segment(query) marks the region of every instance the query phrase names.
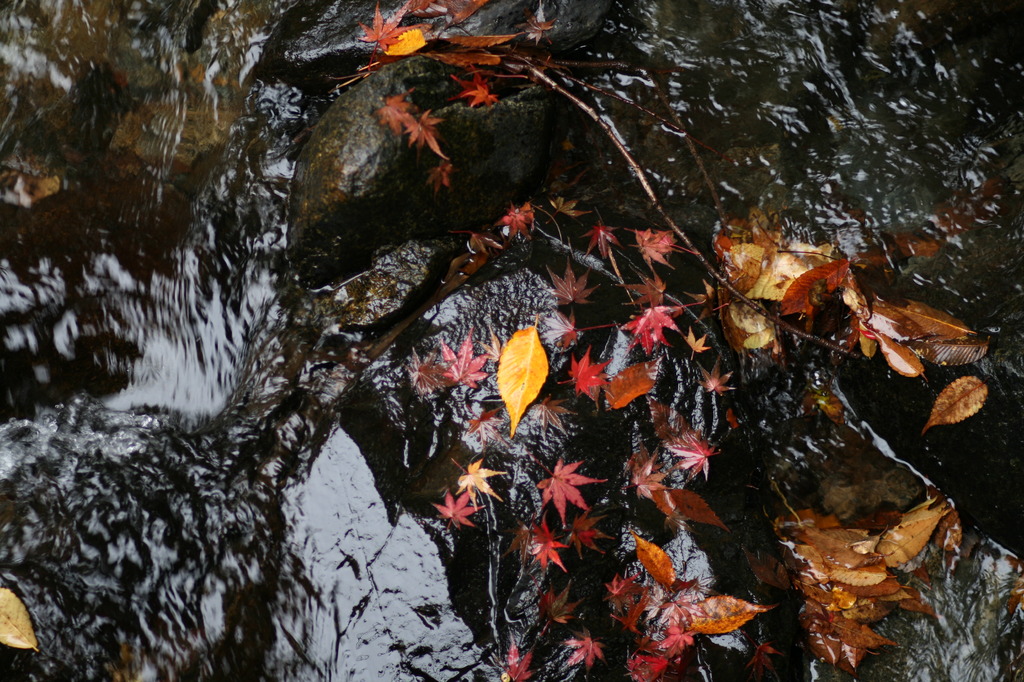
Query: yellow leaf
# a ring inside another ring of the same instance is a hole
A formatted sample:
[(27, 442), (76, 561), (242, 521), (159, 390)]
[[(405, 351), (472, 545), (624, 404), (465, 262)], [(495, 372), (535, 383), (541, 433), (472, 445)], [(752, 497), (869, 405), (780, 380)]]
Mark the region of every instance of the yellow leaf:
[(774, 608), (774, 605), (768, 606), (758, 605), (727, 595), (708, 597), (698, 604), (707, 616), (694, 618), (690, 624), (688, 629), (693, 632), (704, 634), (722, 634), (734, 631), (749, 621), (756, 615)]
[(459, 477), (457, 494), (461, 494), (462, 490), (468, 490), (470, 495), (471, 501), (475, 504), (477, 491), (490, 495), (501, 501), (501, 499), (493, 490), (487, 482), (486, 478), (497, 475), (503, 475), (507, 472), (499, 471), (495, 471), (481, 468), (482, 459), (474, 462), (468, 466), (465, 474)]
[(417, 51), (426, 45), (426, 41), (423, 32), (419, 29), (414, 28), (404, 32), (397, 38), (395, 42), (386, 48), (385, 53), (389, 56), (402, 56), (411, 54)]
[(656, 581), (665, 587), (671, 589), (676, 580), (676, 574), (670, 557), (658, 546), (642, 538), (632, 531), (636, 544), (637, 557), (648, 572)]
[(964, 376), (957, 379), (944, 388), (936, 399), (928, 421), (922, 430), (922, 436), (931, 426), (955, 424), (977, 413), (985, 403), (988, 393), (988, 387), (982, 380), (974, 376)]
[(510, 414), (511, 436), (514, 436), (518, 424), (526, 409), (537, 396), (548, 375), (548, 360), (540, 341), (536, 327), (532, 326), (516, 332), (506, 345), (500, 356), (497, 375), (497, 380), (499, 392)]
[(38, 650), (38, 643), (35, 636), (29, 614), (26, 608), (19, 598), (10, 590), (6, 588), (0, 588), (0, 643), (14, 648)]

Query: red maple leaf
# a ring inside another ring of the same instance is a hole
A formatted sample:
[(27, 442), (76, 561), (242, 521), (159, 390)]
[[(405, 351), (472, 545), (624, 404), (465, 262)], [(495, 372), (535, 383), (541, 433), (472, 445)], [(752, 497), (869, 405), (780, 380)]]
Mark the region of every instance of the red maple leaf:
[(364, 35), (358, 39), (363, 42), (375, 43), (380, 47), (385, 49), (396, 42), (402, 34), (415, 28), (430, 28), (425, 24), (419, 24), (412, 26), (399, 27), (398, 25), (406, 15), (410, 7), (419, 0), (409, 0), (385, 22), (380, 11), (379, 1), (377, 4), (372, 28), (360, 23), (360, 27), (364, 30)]
[(621, 623), (624, 629), (639, 634), (638, 625), (638, 621), (641, 615), (647, 610), (648, 602), (646, 595), (642, 595), (641, 599), (632, 604), (626, 613), (619, 615), (613, 614), (613, 618)]
[(381, 125), (388, 126), (395, 135), (401, 135), (404, 128), (409, 124), (408, 122), (414, 120), (413, 113), (415, 109), (414, 105), (405, 99), (411, 90), (402, 93), (384, 97), (385, 104), (375, 112)]
[(477, 382), (486, 378), (488, 373), (480, 371), (481, 367), (487, 362), (487, 355), (474, 356), (472, 336), (473, 331), (471, 327), (461, 346), (458, 354), (454, 353), (445, 343), (441, 341), (441, 350), (443, 358), (449, 365), (443, 375), (454, 384), (462, 383), (471, 388), (477, 388)]
[(578, 556), (582, 557), (582, 547), (585, 546), (598, 552), (603, 553), (595, 544), (597, 539), (606, 538), (611, 537), (594, 527), (598, 521), (604, 518), (603, 516), (590, 517), (589, 512), (585, 512), (575, 517), (571, 526), (569, 539), (572, 544), (577, 550)]
[(445, 385), (445, 367), (434, 360), (435, 356), (433, 352), (425, 359), (421, 360), (414, 349), (407, 370), (411, 381), (414, 388), (419, 395), (424, 396)]
[(719, 453), (717, 449), (711, 446), (697, 431), (687, 431), (664, 443), (665, 448), (672, 454), (682, 459), (676, 465), (680, 470), (691, 471), (694, 476), (699, 472), (703, 473), (707, 480), (709, 465), (709, 458)]
[(634, 291), (640, 297), (633, 302), (639, 305), (658, 306), (662, 305), (666, 288), (666, 284), (656, 273), (652, 279), (641, 276), (642, 284), (622, 285), (626, 289)]
[(631, 321), (622, 326), (622, 330), (631, 332), (634, 337), (631, 346), (639, 343), (648, 355), (652, 352), (654, 345), (658, 343), (669, 345), (664, 337), (664, 329), (670, 329), (680, 332), (672, 318), (682, 310), (679, 306), (659, 306), (650, 306), (639, 315), (633, 317)]
[(586, 394), (596, 402), (599, 395), (600, 388), (609, 383), (607, 376), (603, 370), (611, 361), (594, 364), (590, 359), (591, 347), (588, 347), (584, 357), (577, 361), (575, 357), (571, 358), (570, 377), (575, 386), (576, 395)]
[(471, 81), (465, 81), (461, 80), (454, 75), (450, 76), (464, 89), (461, 92), (450, 99), (454, 99), (463, 98), (469, 100), (468, 107), (485, 106), (490, 106), (498, 101), (498, 96), (491, 92), (489, 82), (484, 78), (480, 72), (473, 72)]
[(411, 115), (403, 121), (403, 125), (409, 136), (408, 146), (416, 146), (418, 154), (422, 149), (424, 145), (428, 146), (436, 155), (443, 159), (449, 159), (441, 150), (439, 140), (439, 133), (436, 126), (444, 119), (431, 116), (431, 110), (426, 110), (417, 118)]
[(587, 298), (598, 286), (587, 288), (588, 272), (577, 278), (567, 260), (564, 279), (559, 277), (548, 267), (548, 272), (554, 287), (553, 292), (559, 305), (566, 305), (574, 303), (581, 304), (591, 303)]
[(449, 527), (455, 526), (456, 530), (459, 526), (465, 526), (476, 527), (468, 518), (472, 514), (481, 508), (470, 504), (470, 496), (468, 491), (464, 492), (456, 498), (453, 497), (450, 491), (446, 491), (444, 504), (431, 503), (438, 509), (441, 518), (447, 519)]
[(567, 639), (562, 643), (566, 646), (575, 648), (575, 650), (567, 661), (566, 665), (572, 666), (584, 663), (588, 671), (597, 659), (604, 661), (603, 644), (599, 641), (591, 637), (590, 632), (584, 629), (582, 633), (575, 633), (574, 638)]
[(503, 225), (509, 227), (509, 239), (520, 233), (529, 240), (530, 236), (530, 231), (533, 227), (535, 216), (530, 202), (527, 202), (518, 207), (511, 205), (505, 216), (495, 223), (495, 225)]
[(551, 476), (539, 482), (536, 486), (542, 490), (542, 506), (552, 501), (559, 514), (563, 524), (565, 523), (565, 515), (566, 503), (569, 502), (585, 511), (589, 509), (576, 486), (590, 483), (603, 482), (607, 479), (593, 479), (574, 472), (581, 465), (582, 461), (575, 462), (567, 465), (563, 465), (563, 460), (559, 459), (556, 464)]
[(664, 650), (669, 657), (674, 657), (680, 655), (694, 644), (694, 640), (693, 633), (686, 630), (678, 625), (670, 625), (666, 630), (664, 638), (658, 642), (658, 648)]
[(503, 438), (500, 432), (500, 427), (504, 420), (498, 416), (501, 408), (482, 412), (479, 417), (470, 419), (467, 434), (474, 435), (479, 439), (481, 446), (486, 446), (486, 444), (492, 441), (502, 442)]
[(549, 426), (557, 429), (563, 433), (566, 433), (566, 429), (561, 419), (560, 415), (567, 414), (573, 414), (570, 410), (562, 406), (563, 400), (556, 400), (548, 396), (543, 399), (540, 403), (535, 403), (530, 409), (529, 413), (536, 416), (540, 421), (542, 431), (545, 435)]
[(746, 667), (751, 668), (751, 672), (748, 679), (752, 677), (756, 678), (758, 682), (762, 680), (765, 671), (775, 672), (774, 665), (768, 657), (772, 655), (782, 655), (779, 651), (774, 649), (771, 645), (771, 642), (766, 642), (759, 645), (758, 646)]
[(447, 159), (442, 159), (439, 164), (428, 171), (427, 185), (432, 186), (435, 196), (442, 186), (451, 189), (451, 177), (455, 170), (454, 166)]
[(704, 377), (700, 384), (709, 392), (713, 392), (720, 396), (730, 390), (734, 390), (734, 387), (728, 386), (728, 381), (732, 375), (732, 371), (722, 375), (720, 371), (720, 358), (715, 364), (713, 369), (709, 374), (702, 366), (700, 369)]
[(616, 228), (607, 226), (599, 222), (592, 226), (591, 229), (583, 236), (591, 238), (586, 253), (590, 253), (596, 245), (600, 254), (604, 258), (608, 258), (610, 250), (610, 245), (621, 246), (617, 238), (612, 233)]
[(648, 453), (647, 449), (641, 444), (638, 451), (632, 455), (628, 463), (631, 474), (631, 484), (635, 486), (637, 495), (642, 498), (653, 499), (652, 495), (655, 491), (667, 489), (662, 483), (667, 474), (663, 472), (657, 462), (656, 456)]
[(623, 578), (616, 574), (611, 583), (605, 583), (607, 593), (605, 600), (610, 601), (615, 610), (625, 610), (628, 604), (632, 603), (637, 596), (643, 595), (645, 589), (636, 582), (639, 574), (634, 574)]
[(539, 527), (535, 523), (531, 529), (531, 534), (529, 552), (537, 558), (541, 565), (542, 569), (546, 569), (549, 560), (558, 565), (563, 571), (567, 571), (557, 551), (560, 548), (567, 548), (568, 546), (558, 541), (544, 519)]
[(572, 313), (567, 317), (559, 311), (554, 311), (544, 318), (544, 325), (541, 334), (545, 342), (563, 349), (573, 346), (578, 338), (578, 331), (575, 326), (574, 314)]
[(655, 682), (663, 677), (669, 665), (669, 660), (661, 656), (655, 656), (643, 654), (637, 654), (628, 660), (627, 665), (631, 678), (636, 682)]
[(564, 624), (569, 620), (573, 618), (573, 612), (580, 602), (569, 602), (568, 599), (571, 582), (560, 593), (556, 594), (550, 586), (545, 593), (541, 595), (539, 602), (539, 610), (549, 622)]
[(544, 21), (536, 16), (528, 10), (524, 10), (527, 19), (526, 23), (518, 27), (526, 29), (526, 39), (534, 41), (536, 46), (543, 39), (551, 41), (544, 37), (545, 33), (553, 28), (554, 24), (554, 20)]
[(522, 656), (517, 645), (513, 642), (507, 654), (503, 678), (507, 675), (509, 682), (522, 682), (532, 677), (533, 673), (529, 668), (532, 658), (532, 652), (527, 652)]
[(667, 230), (634, 230), (636, 246), (640, 251), (645, 262), (653, 269), (653, 263), (657, 262), (672, 267), (666, 259), (676, 248), (674, 233)]

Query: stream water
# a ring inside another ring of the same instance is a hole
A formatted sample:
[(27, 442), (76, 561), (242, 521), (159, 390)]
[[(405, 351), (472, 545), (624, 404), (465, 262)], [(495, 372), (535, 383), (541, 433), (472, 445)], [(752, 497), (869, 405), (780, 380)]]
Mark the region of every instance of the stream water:
[[(0, 651), (0, 678), (14, 680), (237, 680), (494, 679), (499, 651), (485, 640), (520, 619), (514, 598), (498, 599), (498, 575), (468, 577), (452, 566), (466, 549), (439, 540), (438, 523), (405, 510), (420, 492), (395, 491), (382, 470), (415, 487), (423, 454), (463, 457), (442, 447), (456, 417), (426, 414), (396, 388), (406, 358), (394, 354), (373, 365), (345, 407), (295, 396), (293, 377), (316, 372), (323, 352), (284, 326), (288, 319), (287, 200), (298, 148), (330, 98), (252, 76), (267, 38), (292, 1), (16, 0), (0, 6), (0, 382), (0, 585), (12, 587), (30, 608), (41, 652)], [(988, 224), (1011, 233), (1020, 224), (1012, 140), (1019, 127), (1024, 83), (1017, 24), (990, 19), (935, 16), (917, 26), (892, 3), (847, 0), (659, 0), (617, 3), (603, 30), (575, 56), (679, 68), (658, 76), (669, 105), (695, 137), (721, 154), (706, 155), (726, 211), (787, 210), (795, 236), (855, 253), (884, 244), (882, 234), (924, 232), (955, 240), (959, 231)], [(983, 536), (961, 579), (945, 581), (935, 600), (942, 617), (933, 624), (912, 623), (893, 638), (920, 631), (912, 648), (885, 652), (895, 680), (988, 680), (1003, 677), (1018, 653), (1019, 629), (1005, 614), (1005, 598), (1015, 576), (1010, 554)], [(705, 240), (716, 222), (713, 204), (679, 139), (613, 99), (598, 104), (656, 178), (669, 203)], [(979, 195), (999, 175), (1002, 213), (980, 209), (951, 228), (939, 208), (960, 196)], [(654, 108), (662, 105), (646, 77), (585, 71), (588, 81)], [(590, 187), (593, 198), (615, 200), (623, 214), (642, 214), (643, 196), (618, 187)], [(430, 313), (430, 327), (459, 329), (471, 296)], [(504, 295), (517, 310), (534, 304), (527, 276)], [(783, 409), (766, 394), (751, 420), (770, 425)], [(833, 679), (826, 665), (791, 670), (794, 679)], [(488, 596), (478, 613), (459, 595), (468, 583)], [(549, 660), (539, 679), (583, 679)], [(955, 313), (974, 324), (996, 325), (964, 303)], [(492, 523), (485, 541), (500, 555), (507, 540)], [(494, 328), (515, 329), (515, 320), (499, 311)], [(620, 669), (605, 666), (591, 677), (620, 679)], [(853, 424), (861, 434), (889, 448), (863, 424)]]

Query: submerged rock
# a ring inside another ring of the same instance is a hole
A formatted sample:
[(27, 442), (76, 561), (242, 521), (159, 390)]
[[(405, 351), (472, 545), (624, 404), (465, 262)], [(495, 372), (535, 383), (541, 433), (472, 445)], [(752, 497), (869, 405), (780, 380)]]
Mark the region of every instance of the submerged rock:
[[(540, 180), (547, 162), (552, 106), (545, 92), (533, 87), (504, 98), (492, 106), (476, 108), (448, 102), (458, 91), (450, 68), (429, 59), (414, 57), (384, 68), (338, 98), (318, 124), (298, 160), (291, 198), (291, 259), (300, 279), (307, 285), (318, 286), (366, 267), (373, 253), (382, 246), (399, 244), (409, 239), (439, 237), (452, 230), (471, 229), (493, 221)], [(410, 148), (405, 135), (399, 136), (379, 121), (375, 112), (384, 105), (385, 97), (406, 93), (419, 110), (440, 118), (441, 145), (454, 167), (450, 188), (441, 187), (436, 193), (429, 183), (429, 173), (439, 162), (426, 146), (421, 150)]]

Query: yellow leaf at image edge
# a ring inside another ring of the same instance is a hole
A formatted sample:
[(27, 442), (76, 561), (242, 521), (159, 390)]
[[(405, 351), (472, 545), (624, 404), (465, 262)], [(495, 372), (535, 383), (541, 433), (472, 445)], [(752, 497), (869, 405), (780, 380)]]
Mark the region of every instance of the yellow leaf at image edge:
[(549, 367), (547, 357), (540, 340), (536, 327), (531, 326), (516, 332), (508, 342), (501, 354), (498, 365), (497, 380), (499, 392), (510, 414), (510, 435), (514, 436), (518, 423), (529, 405), (537, 396), (548, 375)]
[(20, 599), (10, 590), (6, 588), (0, 588), (0, 643), (13, 648), (38, 650), (38, 643), (34, 633), (29, 613)]

